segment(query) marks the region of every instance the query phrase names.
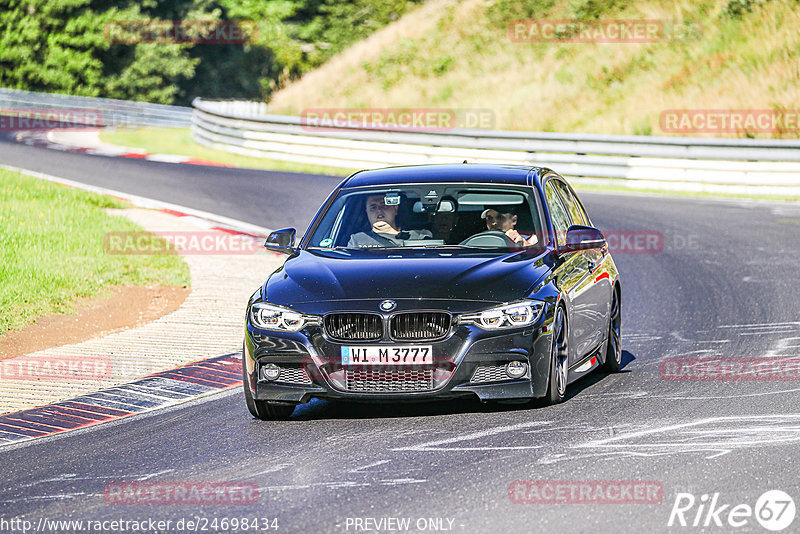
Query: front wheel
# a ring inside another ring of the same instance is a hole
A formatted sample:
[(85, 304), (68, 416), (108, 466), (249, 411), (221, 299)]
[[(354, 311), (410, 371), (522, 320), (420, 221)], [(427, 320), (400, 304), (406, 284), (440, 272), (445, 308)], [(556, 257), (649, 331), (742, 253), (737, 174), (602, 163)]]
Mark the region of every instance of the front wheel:
[(550, 376), (548, 386), (548, 390), (545, 400), (546, 404), (551, 405), (558, 404), (564, 401), (566, 395), (568, 372), (568, 327), (563, 306), (559, 306), (556, 310), (553, 324), (553, 328), (550, 361)]
[(243, 353), (242, 367), (243, 377), (243, 387), (247, 407), (251, 414), (255, 417), (262, 420), (287, 420), (294, 411), (295, 405), (288, 403), (273, 402), (255, 399), (250, 391), (249, 382), (249, 377), (246, 370)]
[(621, 367), (621, 303), (618, 289), (615, 288), (613, 292), (609, 324), (608, 338), (606, 347), (605, 368), (608, 372), (618, 372)]

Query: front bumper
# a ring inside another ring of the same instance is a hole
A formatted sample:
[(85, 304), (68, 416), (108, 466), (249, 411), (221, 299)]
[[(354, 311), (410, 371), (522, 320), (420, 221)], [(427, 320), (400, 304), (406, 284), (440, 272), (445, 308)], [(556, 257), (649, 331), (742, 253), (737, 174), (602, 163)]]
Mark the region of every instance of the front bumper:
[[(419, 366), (413, 369), (431, 368), (434, 377), (431, 390), (418, 391), (350, 391), (342, 378), (345, 367), (341, 365), (341, 346), (394, 345), (386, 341), (370, 343), (342, 343), (327, 339), (321, 327), (310, 326), (297, 333), (280, 333), (258, 329), (248, 322), (246, 327), (243, 360), (249, 380), (247, 386), (255, 399), (297, 403), (304, 403), (316, 398), (380, 401), (418, 401), (476, 396), (482, 401), (541, 397), (546, 395), (550, 364), (550, 324), (553, 318), (546, 315), (531, 327), (503, 332), (488, 332), (471, 325), (456, 325), (447, 337), (441, 341), (417, 343), (432, 346), (434, 357), (433, 366)], [(268, 381), (261, 378), (260, 368), (268, 363), (276, 364), (291, 378), (290, 383), (280, 378), (276, 381)], [(527, 373), (520, 379), (510, 379), (499, 369), (512, 360), (528, 363)], [(408, 346), (416, 343), (401, 343)]]

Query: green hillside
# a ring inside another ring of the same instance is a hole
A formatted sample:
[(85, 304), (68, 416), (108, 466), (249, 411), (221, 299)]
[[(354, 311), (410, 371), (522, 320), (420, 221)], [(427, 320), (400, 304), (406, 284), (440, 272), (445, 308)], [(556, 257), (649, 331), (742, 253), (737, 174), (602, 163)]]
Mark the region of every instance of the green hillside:
[[(397, 21), (352, 46), (272, 96), (271, 107), (274, 112), (297, 114), (308, 108), (420, 108), (491, 109), (494, 128), (544, 131), (663, 135), (662, 114), (669, 110), (790, 110), (797, 116), (800, 102), (800, 2), (793, 0), (664, 1), (660, 2), (576, 0), (430, 0)], [(631, 43), (570, 42), (575, 36), (567, 33), (546, 42), (520, 42), (509, 31), (514, 20), (540, 21), (657, 21), (660, 29), (657, 40)], [(743, 128), (739, 132), (706, 134), (715, 136), (798, 137), (800, 127), (796, 120), (767, 130)]]

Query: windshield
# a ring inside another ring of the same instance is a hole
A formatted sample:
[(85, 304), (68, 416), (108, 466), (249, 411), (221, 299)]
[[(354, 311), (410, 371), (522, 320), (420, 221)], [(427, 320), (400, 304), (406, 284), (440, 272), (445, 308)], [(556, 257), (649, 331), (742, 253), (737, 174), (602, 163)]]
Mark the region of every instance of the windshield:
[(526, 191), (498, 186), (475, 186), (430, 184), (355, 191), (342, 191), (322, 216), (308, 243), (309, 248), (325, 248), (376, 249), (405, 247), (454, 248), (506, 251), (541, 246), (542, 240), (540, 220), (535, 202)]

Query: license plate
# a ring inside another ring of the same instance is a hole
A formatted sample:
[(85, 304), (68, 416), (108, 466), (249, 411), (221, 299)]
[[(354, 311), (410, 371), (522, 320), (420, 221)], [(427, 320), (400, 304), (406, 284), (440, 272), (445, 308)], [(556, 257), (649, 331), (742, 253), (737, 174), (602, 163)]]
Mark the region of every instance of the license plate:
[(387, 346), (341, 346), (341, 359), (343, 365), (392, 365), (433, 364), (432, 345), (389, 345)]

